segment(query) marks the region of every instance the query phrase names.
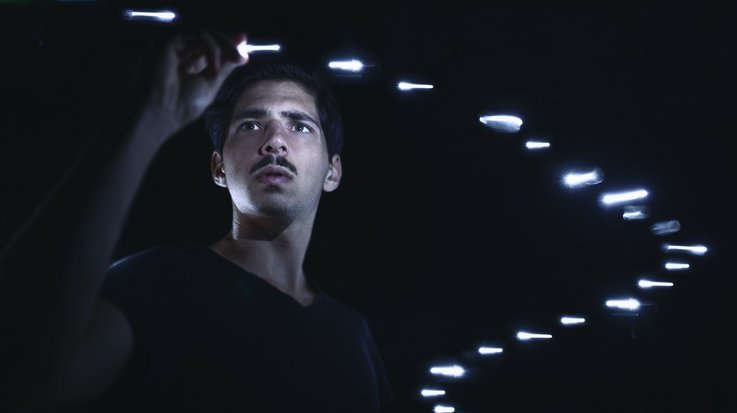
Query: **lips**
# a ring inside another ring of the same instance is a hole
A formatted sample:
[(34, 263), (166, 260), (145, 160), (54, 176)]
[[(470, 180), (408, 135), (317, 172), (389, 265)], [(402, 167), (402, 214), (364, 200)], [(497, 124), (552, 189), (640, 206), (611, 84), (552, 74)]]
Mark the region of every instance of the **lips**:
[(257, 182), (268, 184), (281, 184), (286, 183), (292, 180), (294, 176), (290, 170), (284, 167), (273, 165), (268, 165), (258, 170), (255, 176)]

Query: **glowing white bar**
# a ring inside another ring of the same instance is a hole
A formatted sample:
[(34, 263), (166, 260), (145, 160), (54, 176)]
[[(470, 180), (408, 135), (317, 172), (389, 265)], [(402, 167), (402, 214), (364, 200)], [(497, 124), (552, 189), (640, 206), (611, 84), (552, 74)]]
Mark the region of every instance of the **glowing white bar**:
[(433, 89), (433, 85), (429, 84), (418, 84), (406, 82), (400, 82), (397, 84), (397, 88), (404, 91), (418, 89)]
[(491, 347), (483, 347), (483, 346), (478, 348), (478, 353), (484, 355), (494, 354), (498, 354), (503, 352), (503, 348)]
[(647, 207), (643, 206), (625, 206), (624, 211), (622, 217), (626, 220), (640, 220), (644, 219), (648, 217), (647, 211)]
[(662, 282), (654, 281), (643, 279), (642, 279), (638, 281), (638, 286), (645, 289), (649, 288), (658, 287), (673, 287), (675, 283), (669, 282)]
[(479, 118), (479, 121), (484, 124), (499, 132), (512, 133), (518, 132), (524, 122), (519, 117), (508, 115), (484, 115)]
[(176, 19), (176, 15), (174, 12), (166, 10), (158, 11), (138, 11), (129, 9), (124, 11), (125, 17), (130, 20), (150, 20), (164, 22), (170, 22)]
[(523, 340), (540, 339), (551, 339), (552, 335), (548, 334), (532, 333), (521, 331), (516, 335), (519, 340)]
[(525, 145), (527, 146), (525, 147), (532, 150), (537, 149), (542, 149), (551, 147), (549, 142), (535, 141), (527, 141)]
[(666, 243), (662, 245), (665, 252), (686, 252), (695, 255), (704, 255), (708, 250), (706, 246), (700, 245), (675, 245)]
[(464, 368), (457, 365), (451, 366), (439, 366), (430, 368), (430, 373), (433, 374), (446, 376), (453, 377), (462, 377), (466, 372)]
[(584, 324), (586, 320), (582, 317), (575, 317), (565, 316), (560, 319), (561, 324), (566, 325), (571, 325)]
[(647, 197), (648, 193), (645, 189), (617, 193), (605, 194), (600, 197), (600, 202), (605, 205), (610, 205), (642, 199)]
[(679, 231), (681, 227), (679, 221), (675, 220), (671, 220), (667, 221), (664, 221), (653, 224), (651, 228), (653, 234), (658, 235), (665, 235), (677, 232)]
[(444, 390), (432, 389), (422, 389), (420, 394), (424, 397), (437, 397), (445, 395), (446, 392)]
[(434, 409), (434, 412), (437, 413), (451, 413), (455, 412), (455, 409), (453, 407), (449, 406), (440, 405), (436, 405)]
[(332, 69), (347, 71), (356, 72), (362, 71), (365, 65), (361, 61), (354, 59), (347, 61), (333, 61), (329, 62), (328, 67)]
[(579, 172), (581, 173), (572, 172), (565, 175), (563, 179), (563, 183), (568, 187), (573, 188), (580, 187), (586, 185), (592, 185), (601, 183), (603, 180), (603, 174), (600, 169), (596, 168), (592, 170), (587, 172)]
[(606, 306), (612, 308), (616, 308), (633, 311), (638, 309), (641, 305), (639, 301), (632, 298), (626, 299), (612, 299), (606, 301)]
[(666, 262), (664, 266), (666, 270), (685, 270), (690, 268), (690, 266), (688, 263), (672, 262)]
[(277, 44), (269, 45), (263, 45), (247, 44), (245, 41), (240, 43), (237, 47), (238, 52), (244, 57), (249, 54), (256, 52), (269, 51), (281, 51), (281, 46)]

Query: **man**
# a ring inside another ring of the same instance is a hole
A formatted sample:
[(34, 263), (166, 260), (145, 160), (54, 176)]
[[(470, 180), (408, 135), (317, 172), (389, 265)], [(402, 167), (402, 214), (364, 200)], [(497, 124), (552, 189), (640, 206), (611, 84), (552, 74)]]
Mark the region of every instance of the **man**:
[[(366, 321), (354, 311), (333, 300), (307, 279), (302, 267), (321, 193), (335, 190), (340, 184), (342, 132), (339, 113), (327, 86), (320, 79), (292, 66), (266, 67), (251, 73), (233, 47), (245, 38), (207, 32), (196, 38), (177, 38), (168, 44), (153, 82), (155, 86), (139, 116), (100, 178), (79, 218), (83, 226), (71, 238), (59, 270), (54, 316), (39, 313), (51, 331), (48, 343), (39, 345), (49, 366), (30, 369), (37, 379), (42, 372), (46, 378), (40, 387), (45, 402), (75, 405), (82, 402), (90, 409), (145, 411), (376, 412), (392, 398)], [(233, 206), (232, 229), (223, 239), (211, 245), (186, 248), (156, 247), (119, 261), (108, 270), (103, 284), (100, 256), (109, 257), (120, 233), (125, 214), (149, 163), (164, 141), (199, 116), (220, 89), (205, 118), (215, 146), (210, 163), (214, 182), (229, 191)]]

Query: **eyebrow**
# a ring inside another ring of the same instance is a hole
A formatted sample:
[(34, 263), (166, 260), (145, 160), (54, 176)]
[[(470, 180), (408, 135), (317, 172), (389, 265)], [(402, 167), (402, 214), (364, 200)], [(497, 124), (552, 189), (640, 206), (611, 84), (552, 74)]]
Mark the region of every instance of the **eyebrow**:
[[(254, 118), (256, 119), (266, 117), (268, 113), (264, 108), (255, 108), (253, 109), (247, 109), (239, 112), (233, 116), (232, 122), (247, 118)], [(321, 125), (316, 120), (305, 112), (292, 110), (285, 111), (281, 111), (279, 115), (294, 121), (308, 121), (316, 125)]]

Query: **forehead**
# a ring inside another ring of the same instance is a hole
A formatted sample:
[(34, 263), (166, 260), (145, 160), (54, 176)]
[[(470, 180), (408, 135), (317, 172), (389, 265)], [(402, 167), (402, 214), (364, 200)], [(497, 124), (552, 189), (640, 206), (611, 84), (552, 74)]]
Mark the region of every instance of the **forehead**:
[(311, 115), (317, 120), (317, 111), (314, 97), (302, 86), (292, 81), (278, 81), (266, 80), (256, 82), (243, 91), (236, 102), (234, 113), (247, 109), (265, 109), (267, 112), (277, 108), (281, 110), (286, 109), (295, 109), (303, 111)]

